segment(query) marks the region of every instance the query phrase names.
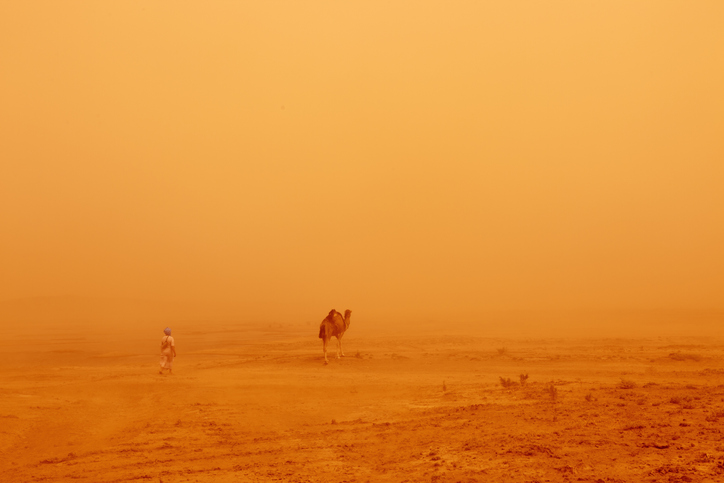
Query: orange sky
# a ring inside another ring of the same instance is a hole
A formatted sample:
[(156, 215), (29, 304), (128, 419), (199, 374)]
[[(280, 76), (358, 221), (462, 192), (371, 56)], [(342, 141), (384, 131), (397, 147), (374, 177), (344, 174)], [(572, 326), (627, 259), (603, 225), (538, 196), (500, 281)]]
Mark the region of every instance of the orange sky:
[(248, 318), (275, 312), (281, 318), (321, 318), (331, 308), (350, 308), (370, 318), (386, 315), (439, 318), (444, 314), (473, 315), (487, 309), (588, 308), (724, 308), (724, 3), (719, 1), (521, 2), (507, 0), (492, 2), (91, 2), (1, 2), (0, 16), (0, 300), (37, 296), (110, 297), (189, 301)]

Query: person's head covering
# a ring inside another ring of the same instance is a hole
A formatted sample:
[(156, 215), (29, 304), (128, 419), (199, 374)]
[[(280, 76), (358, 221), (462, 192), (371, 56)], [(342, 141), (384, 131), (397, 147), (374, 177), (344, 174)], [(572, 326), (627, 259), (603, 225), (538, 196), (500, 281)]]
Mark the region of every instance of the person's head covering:
[(171, 329), (168, 327), (164, 329), (164, 333), (169, 336), (171, 335)]

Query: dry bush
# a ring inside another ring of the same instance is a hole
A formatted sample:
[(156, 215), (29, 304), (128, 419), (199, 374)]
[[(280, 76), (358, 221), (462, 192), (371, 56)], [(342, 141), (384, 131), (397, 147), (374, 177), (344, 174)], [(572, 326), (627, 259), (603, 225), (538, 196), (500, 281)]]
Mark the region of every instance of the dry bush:
[(616, 386), (620, 389), (632, 389), (637, 387), (637, 385), (634, 381), (623, 379), (621, 379), (620, 383)]
[(671, 353), (668, 357), (674, 360), (680, 361), (684, 361), (689, 360), (698, 361), (702, 360), (702, 356), (697, 354), (689, 353), (683, 353), (677, 352), (675, 353)]
[(520, 374), (519, 377), (521, 386), (525, 385), (529, 376), (528, 374)]
[(556, 400), (558, 395), (558, 393), (557, 389), (552, 381), (545, 386), (545, 391), (549, 396), (552, 400)]
[(595, 401), (597, 399), (593, 397), (592, 393), (588, 393), (585, 397), (585, 400), (589, 402)]
[(678, 396), (672, 396), (669, 402), (673, 404), (681, 404), (682, 402), (682, 398)]
[(361, 353), (359, 352), (361, 351), (357, 351), (355, 355), (355, 357), (361, 359), (362, 357)]
[(499, 377), (501, 385), (505, 388), (509, 388), (513, 387), (518, 384), (517, 383), (509, 378), (504, 378), (501, 376)]
[(504, 347), (497, 349), (497, 351), (498, 355), (502, 356), (507, 354), (508, 352), (506, 347)]
[(720, 410), (720, 411), (713, 412), (710, 414), (705, 418), (707, 422), (717, 422), (719, 418), (724, 418), (724, 411)]

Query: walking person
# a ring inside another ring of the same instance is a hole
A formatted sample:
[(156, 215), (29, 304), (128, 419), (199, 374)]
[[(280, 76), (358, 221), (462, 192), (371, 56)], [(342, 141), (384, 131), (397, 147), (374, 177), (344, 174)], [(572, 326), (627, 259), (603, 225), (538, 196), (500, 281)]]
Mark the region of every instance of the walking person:
[(161, 345), (161, 353), (159, 374), (164, 374), (164, 370), (167, 369), (170, 375), (172, 372), (173, 361), (176, 356), (175, 345), (174, 339), (171, 335), (171, 330), (168, 326), (164, 331), (165, 336), (162, 338)]

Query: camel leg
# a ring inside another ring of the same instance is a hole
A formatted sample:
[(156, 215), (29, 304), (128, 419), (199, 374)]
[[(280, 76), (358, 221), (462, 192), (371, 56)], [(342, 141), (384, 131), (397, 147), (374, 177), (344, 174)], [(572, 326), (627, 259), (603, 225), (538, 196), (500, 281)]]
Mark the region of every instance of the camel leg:
[(339, 349), (342, 357), (346, 356), (345, 355), (343, 351), (342, 344), (342, 339), (341, 335), (338, 339), (339, 345)]
[(326, 366), (329, 362), (327, 356), (327, 348), (328, 340), (325, 336), (325, 338), (323, 338), (323, 347), (324, 359), (324, 363)]

